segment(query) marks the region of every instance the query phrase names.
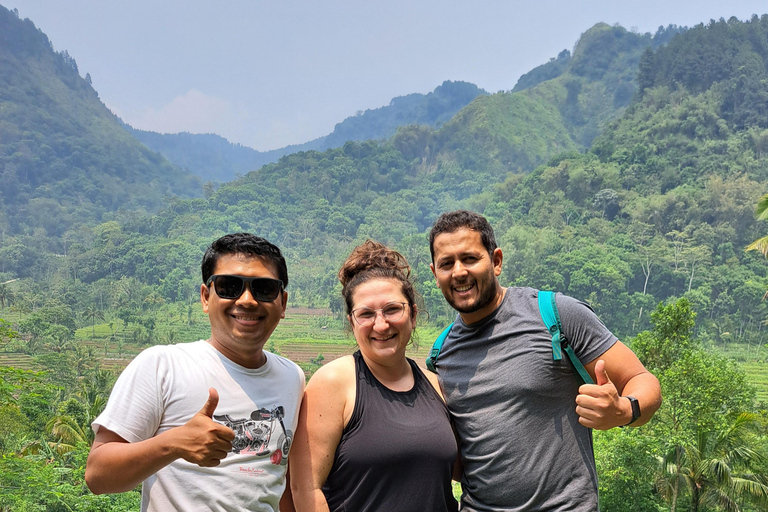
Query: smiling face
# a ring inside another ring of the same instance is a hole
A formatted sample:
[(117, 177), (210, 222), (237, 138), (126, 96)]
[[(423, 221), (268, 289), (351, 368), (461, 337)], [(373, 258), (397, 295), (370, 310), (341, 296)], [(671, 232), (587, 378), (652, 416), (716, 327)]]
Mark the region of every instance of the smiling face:
[[(387, 321), (381, 312), (376, 312), (376, 317), (372, 325), (360, 326), (354, 318), (349, 317), (354, 335), (361, 352), (366, 361), (370, 361), (389, 366), (393, 363), (401, 362), (405, 357), (405, 351), (416, 323), (416, 311), (415, 306), (406, 307), (401, 318), (394, 321)], [(352, 310), (364, 307), (374, 310), (382, 309), (388, 304), (395, 302), (405, 303), (409, 302), (402, 291), (402, 285), (397, 279), (375, 278), (362, 283), (356, 287), (352, 293)]]
[[(209, 343), (226, 357), (239, 365), (249, 368), (258, 368), (266, 362), (263, 352), (263, 347), (281, 319), (285, 317), (285, 311), (287, 300), (287, 292), (282, 291), (274, 302), (260, 302), (255, 300), (248, 285), (238, 299), (222, 299), (215, 293), (215, 286), (212, 282), (210, 286), (201, 285), (201, 300), (204, 312), (208, 314), (211, 325), (211, 337)], [(240, 254), (229, 254), (219, 257), (213, 273), (235, 275), (247, 277), (262, 277), (277, 278), (277, 272), (272, 263), (260, 257), (245, 256)]]
[(481, 235), (478, 231), (462, 228), (452, 232), (441, 233), (434, 240), (434, 262), (430, 266), (438, 285), (447, 301), (459, 313), (465, 323), (471, 324), (483, 319), (500, 305), (504, 290), (499, 284), (497, 278), (501, 271), (502, 253), (497, 247), (490, 255), (482, 243)]

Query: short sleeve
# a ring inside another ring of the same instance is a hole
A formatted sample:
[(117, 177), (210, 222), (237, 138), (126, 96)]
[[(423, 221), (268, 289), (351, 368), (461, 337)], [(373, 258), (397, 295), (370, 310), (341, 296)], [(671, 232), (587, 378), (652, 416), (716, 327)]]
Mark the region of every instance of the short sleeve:
[(129, 442), (136, 442), (151, 438), (159, 428), (163, 412), (161, 385), (160, 379), (165, 373), (161, 347), (152, 347), (139, 354), (126, 368), (117, 380), (110, 395), (106, 408), (91, 424), (95, 434), (100, 427), (108, 428)]
[(589, 305), (572, 297), (557, 293), (556, 300), (564, 334), (582, 363), (586, 364), (598, 358), (616, 343), (618, 339), (603, 323)]

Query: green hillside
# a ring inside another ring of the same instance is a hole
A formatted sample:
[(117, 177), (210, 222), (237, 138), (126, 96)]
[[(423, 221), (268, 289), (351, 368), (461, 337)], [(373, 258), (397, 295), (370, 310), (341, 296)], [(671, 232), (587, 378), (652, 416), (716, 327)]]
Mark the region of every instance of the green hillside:
[(600, 23), (586, 31), (577, 42), (572, 56), (566, 49), (558, 57), (522, 76), (511, 92), (478, 98), (437, 132), (434, 153), (436, 160), (455, 160), (463, 167), (489, 172), (501, 181), (508, 172), (528, 172), (557, 155), (570, 151), (583, 151), (610, 121), (620, 116), (632, 99), (637, 89), (637, 69), (644, 50), (660, 46), (683, 29), (673, 26), (659, 29), (655, 35), (632, 33), (621, 27)]
[(29, 234), (37, 228), (43, 231), (37, 235), (59, 238), (75, 225), (95, 223), (120, 209), (154, 210), (161, 205), (166, 194), (189, 196), (202, 193), (199, 180), (167, 162), (163, 157), (149, 150), (124, 131), (118, 119), (100, 102), (97, 94), (86, 80), (80, 77), (75, 60), (66, 52), (56, 53), (48, 39), (30, 20), (23, 20), (0, 5), (0, 229), (7, 234)]

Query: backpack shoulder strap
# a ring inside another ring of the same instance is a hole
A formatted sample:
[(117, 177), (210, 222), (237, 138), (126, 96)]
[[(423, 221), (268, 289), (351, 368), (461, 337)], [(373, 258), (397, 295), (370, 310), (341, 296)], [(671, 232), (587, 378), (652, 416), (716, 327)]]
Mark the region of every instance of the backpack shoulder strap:
[(445, 340), (447, 337), (454, 324), (455, 323), (451, 323), (436, 339), (433, 345), (429, 355), (426, 359), (426, 365), (428, 369), (434, 373), (436, 373), (436, 362)]
[(540, 313), (543, 321), (552, 336), (552, 341), (553, 359), (557, 361), (562, 360), (562, 353), (564, 350), (574, 368), (584, 383), (593, 384), (593, 380), (580, 361), (562, 331), (562, 327), (555, 299), (555, 292), (549, 291), (538, 291), (538, 304)]

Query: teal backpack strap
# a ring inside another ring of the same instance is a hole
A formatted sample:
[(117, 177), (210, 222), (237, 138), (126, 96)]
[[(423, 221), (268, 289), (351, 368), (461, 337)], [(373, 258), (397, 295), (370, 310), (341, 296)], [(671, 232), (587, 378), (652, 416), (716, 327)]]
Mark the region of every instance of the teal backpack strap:
[(428, 369), (434, 373), (436, 373), (436, 362), (445, 340), (447, 337), (454, 324), (455, 323), (451, 323), (436, 339), (433, 345), (429, 355), (426, 359), (426, 365)]
[(594, 384), (593, 380), (580, 361), (562, 331), (562, 327), (555, 299), (555, 292), (547, 291), (538, 291), (538, 304), (540, 313), (543, 321), (552, 336), (552, 341), (553, 359), (556, 361), (562, 360), (562, 353), (564, 350), (574, 368), (584, 383), (589, 384)]

